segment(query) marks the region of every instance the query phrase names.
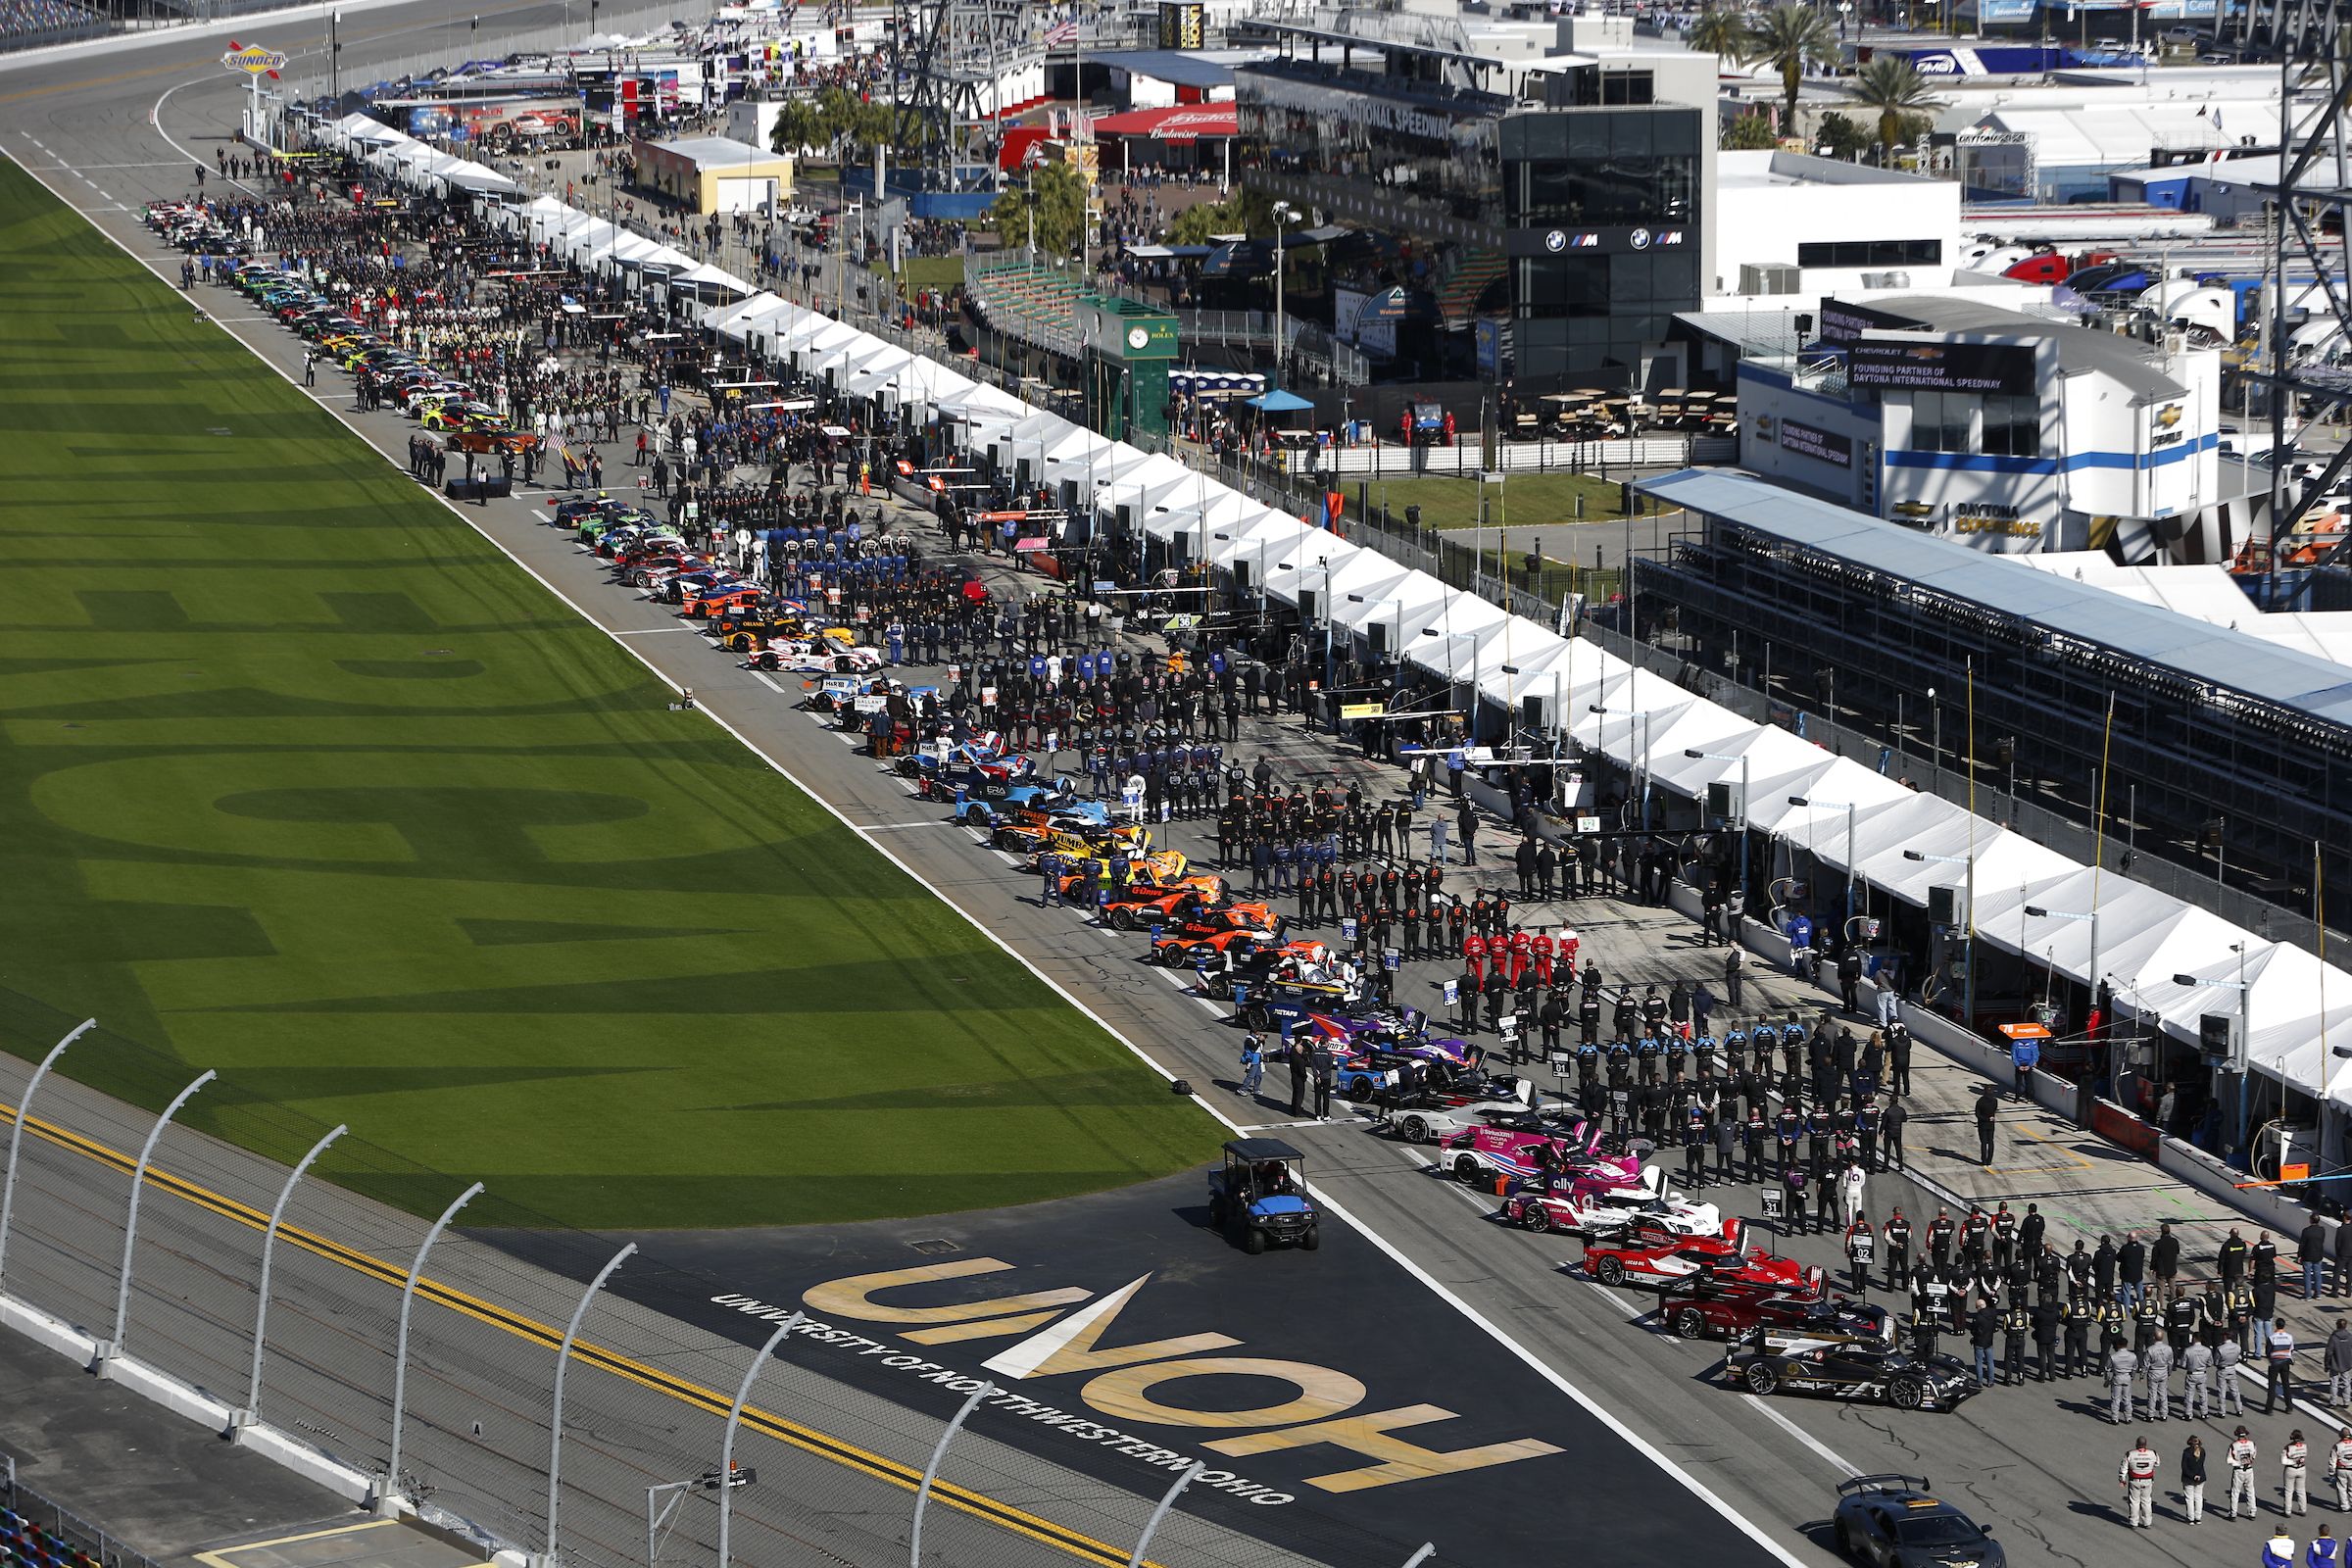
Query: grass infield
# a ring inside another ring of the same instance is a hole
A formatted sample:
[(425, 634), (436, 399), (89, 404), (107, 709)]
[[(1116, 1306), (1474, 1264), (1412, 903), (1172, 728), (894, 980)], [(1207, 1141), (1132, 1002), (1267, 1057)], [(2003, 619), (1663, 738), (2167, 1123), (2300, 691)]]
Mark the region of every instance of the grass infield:
[[(10, 164), (0, 163), (0, 259), (10, 296), (0, 338), (0, 1046), (38, 1056), (51, 1007), (221, 1072), (188, 1116), (287, 1159), (290, 1119), (227, 1110), (270, 1102), (351, 1130), (405, 1162), (484, 1180), (491, 1194), (571, 1225), (629, 1229), (861, 1219), (1049, 1200), (1172, 1172), (1214, 1149), (1215, 1127), (1094, 1025), (703, 715), (668, 711), (669, 690), (465, 525)], [(159, 1104), (169, 1074), (99, 1048), (65, 1062), (75, 1077)], [(415, 1209), (438, 1208), (455, 1185), (416, 1176), (358, 1182)]]

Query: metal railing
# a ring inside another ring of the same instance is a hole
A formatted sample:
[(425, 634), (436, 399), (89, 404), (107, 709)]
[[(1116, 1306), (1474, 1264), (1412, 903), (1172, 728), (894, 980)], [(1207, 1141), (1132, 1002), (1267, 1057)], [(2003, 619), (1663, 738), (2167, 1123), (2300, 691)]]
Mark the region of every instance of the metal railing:
[[(581, 1232), (219, 1080), (160, 1121), (153, 1108), (180, 1096), (191, 1070), (177, 1058), (0, 989), (0, 1043), (51, 1055), (56, 1072), (0, 1053), (0, 1134), (11, 1153), (0, 1203), (0, 1294), (131, 1389), (161, 1385), (248, 1446), (301, 1448), (470, 1542), (603, 1568), (652, 1568), (715, 1552), (723, 1513), (734, 1561), (793, 1568), (820, 1557), (858, 1568), (1041, 1568), (1076, 1560), (1112, 1568), (1146, 1552), (1169, 1568), (1307, 1568), (1308, 1563), (1402, 1564), (1412, 1551), (1286, 1493), (1276, 1545), (1253, 1484), (1230, 1471), (1195, 1472), (1180, 1508), (1160, 1510), (1175, 1467), (1087, 1444), (1075, 1466), (1055, 1462), (1051, 1392), (1036, 1399), (913, 1353), (877, 1359), (857, 1348), (922, 1349), (864, 1338), (714, 1281)], [(153, 1568), (83, 1526), (108, 1568)], [(672, 1314), (681, 1307), (741, 1330), (732, 1337)], [(730, 1459), (757, 1480), (721, 1489)], [(459, 1212), (464, 1230), (418, 1217)]]
[(103, 1568), (157, 1568), (150, 1558), (124, 1545), (102, 1528), (89, 1522), (19, 1480), (16, 1456), (0, 1451), (0, 1502), (34, 1527), (88, 1554)]

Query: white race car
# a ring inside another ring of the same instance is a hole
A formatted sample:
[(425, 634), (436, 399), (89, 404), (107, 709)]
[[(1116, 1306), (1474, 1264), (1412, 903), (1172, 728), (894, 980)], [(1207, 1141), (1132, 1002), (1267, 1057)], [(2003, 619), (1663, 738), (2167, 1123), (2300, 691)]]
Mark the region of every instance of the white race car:
[(855, 645), (845, 648), (835, 644), (799, 642), (782, 645), (770, 644), (779, 654), (778, 668), (787, 671), (829, 674), (870, 672), (883, 666), (883, 655), (878, 649)]

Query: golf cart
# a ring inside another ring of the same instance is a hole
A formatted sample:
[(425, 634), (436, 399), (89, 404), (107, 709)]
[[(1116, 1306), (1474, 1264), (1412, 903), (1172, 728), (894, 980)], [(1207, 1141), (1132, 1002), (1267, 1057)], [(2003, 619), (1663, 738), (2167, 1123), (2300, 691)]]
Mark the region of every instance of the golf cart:
[(1271, 1242), (1294, 1242), (1309, 1251), (1319, 1247), (1319, 1217), (1306, 1193), (1302, 1172), (1303, 1154), (1276, 1138), (1247, 1137), (1225, 1143), (1223, 1164), (1209, 1175), (1209, 1209), (1211, 1224), (1231, 1234), (1238, 1229), (1243, 1250), (1251, 1254), (1261, 1253)]

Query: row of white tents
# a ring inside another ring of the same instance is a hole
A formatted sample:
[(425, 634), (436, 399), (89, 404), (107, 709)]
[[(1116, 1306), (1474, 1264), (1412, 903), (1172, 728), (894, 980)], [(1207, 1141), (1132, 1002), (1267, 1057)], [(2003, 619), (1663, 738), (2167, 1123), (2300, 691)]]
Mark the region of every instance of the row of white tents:
[[(1161, 550), (1300, 610), (1306, 623), (1451, 684), (1461, 707), (1481, 702), (1520, 714), (1531, 698), (1582, 752), (1602, 755), (1645, 787), (1699, 801), (1712, 783), (1745, 784), (1749, 826), (1887, 897), (1924, 907), (1934, 888), (1972, 885), (1976, 939), (2083, 984), (2096, 968), (2122, 1004), (2186, 1042), (2198, 1041), (2203, 1016), (2242, 1010), (2250, 1065), (2292, 1089), (2352, 1110), (2352, 1071), (2333, 1073), (2329, 1047), (2352, 1049), (2352, 975), (2292, 945), (2272, 941), (2113, 870), (2090, 867), (1780, 728), (1755, 722), (1582, 640), (1559, 633), (1237, 491), (1171, 458), (1111, 440), (901, 346), (771, 293), (703, 312), (718, 338), (942, 430), (957, 448), (1154, 540)], [(533, 234), (593, 246), (609, 243), (585, 215), (545, 199), (510, 211)]]
[(514, 179), (487, 167), (436, 149), (407, 133), (365, 115), (354, 113), (324, 127), (318, 136), (326, 146), (349, 154), (410, 188), (444, 196), (459, 192), (495, 196), (513, 195), (520, 189)]

